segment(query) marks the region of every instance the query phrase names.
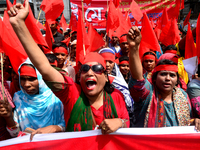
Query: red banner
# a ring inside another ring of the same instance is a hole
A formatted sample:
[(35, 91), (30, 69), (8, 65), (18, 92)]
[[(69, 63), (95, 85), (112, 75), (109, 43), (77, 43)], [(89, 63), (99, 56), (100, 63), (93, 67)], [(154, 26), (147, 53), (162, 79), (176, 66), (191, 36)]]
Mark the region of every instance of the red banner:
[(90, 149), (94, 150), (98, 149), (109, 150), (141, 149), (164, 149), (168, 150), (171, 149), (175, 150), (180, 149), (180, 150), (185, 149), (199, 149), (200, 147), (199, 138), (200, 140), (200, 133), (198, 133), (194, 130), (194, 126), (187, 127), (177, 127), (155, 128), (126, 128), (120, 129), (116, 132), (112, 134), (106, 135), (102, 135), (100, 130), (77, 132), (54, 133), (52, 134), (41, 134), (35, 135), (32, 142), (29, 141), (30, 137), (29, 135), (8, 140), (0, 142), (0, 150), (27, 149), (46, 149), (51, 150), (60, 149), (58, 150), (67, 149), (72, 149), (85, 150)]
[[(93, 0), (87, 5), (86, 3), (82, 3), (84, 4), (84, 13), (85, 19), (89, 22), (93, 24), (93, 26), (100, 28), (105, 28), (105, 26), (102, 26), (98, 25), (98, 21), (105, 20), (105, 14), (108, 8), (108, 4), (106, 0)], [(174, 8), (176, 5), (176, 1), (181, 1), (179, 0), (136, 0), (137, 4), (139, 5), (141, 10), (146, 12), (149, 17), (154, 19), (155, 20), (162, 15), (162, 12), (166, 7), (168, 11), (170, 8)], [(71, 0), (71, 7), (72, 11), (76, 16), (78, 15), (78, 11), (82, 11), (82, 7), (81, 0)], [(132, 0), (122, 0), (122, 1), (119, 6), (120, 10), (125, 14), (126, 11), (129, 11), (130, 3), (131, 5)], [(141, 26), (141, 22), (136, 22), (133, 17), (130, 11), (129, 15), (132, 25), (137, 25)]]

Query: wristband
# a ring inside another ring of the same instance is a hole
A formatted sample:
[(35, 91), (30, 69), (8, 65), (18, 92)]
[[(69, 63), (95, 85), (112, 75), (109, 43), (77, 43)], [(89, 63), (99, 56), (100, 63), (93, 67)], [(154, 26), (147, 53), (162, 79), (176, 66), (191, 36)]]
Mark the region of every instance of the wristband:
[(124, 126), (124, 122), (125, 123), (124, 119), (119, 118), (122, 122), (122, 127), (121, 128), (125, 127)]

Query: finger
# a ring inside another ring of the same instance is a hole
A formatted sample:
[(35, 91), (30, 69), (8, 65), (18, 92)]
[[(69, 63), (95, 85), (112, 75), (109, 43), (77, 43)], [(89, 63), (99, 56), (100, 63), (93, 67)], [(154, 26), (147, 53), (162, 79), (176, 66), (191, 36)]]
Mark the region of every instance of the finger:
[(25, 0), (25, 8), (28, 12), (29, 10), (29, 1), (27, 0)]
[[(12, 16), (16, 15), (16, 13), (13, 7), (14, 7), (14, 6), (10, 8), (10, 12)], [(15, 7), (16, 7), (16, 6), (15, 5)]]
[(37, 130), (36, 130), (32, 132), (30, 137), (30, 141), (34, 140), (33, 139), (33, 137), (36, 133), (37, 135), (39, 131)]

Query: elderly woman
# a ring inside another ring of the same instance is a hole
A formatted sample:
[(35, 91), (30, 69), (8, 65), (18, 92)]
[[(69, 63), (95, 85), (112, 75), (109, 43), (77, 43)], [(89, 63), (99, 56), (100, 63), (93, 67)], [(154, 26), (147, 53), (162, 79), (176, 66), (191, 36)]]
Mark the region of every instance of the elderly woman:
[[(177, 64), (170, 60), (165, 59), (160, 61), (156, 66), (153, 73), (152, 78), (152, 83), (143, 77), (142, 65), (139, 56), (139, 47), (141, 39), (141, 34), (137, 27), (132, 27), (129, 32), (127, 37), (130, 49), (130, 68), (132, 77), (129, 83), (130, 91), (132, 96), (135, 101), (134, 105), (135, 105), (136, 120), (135, 125), (137, 127), (149, 127), (182, 126), (187, 126), (190, 124), (191, 114), (191, 108), (189, 99), (186, 93), (180, 88), (176, 87), (178, 80), (178, 69)], [(195, 119), (196, 129), (199, 130), (199, 126), (198, 125), (199, 119)]]
[[(17, 4), (8, 12), (10, 16), (10, 21), (16, 33), (24, 47), (29, 57), (35, 66), (39, 71), (42, 75), (43, 78), (54, 92), (60, 99), (63, 103), (67, 131), (79, 131), (90, 130), (94, 129), (99, 126), (103, 134), (111, 133), (115, 131), (121, 127), (129, 127), (129, 119), (124, 100), (122, 94), (117, 90), (110, 88), (109, 81), (107, 75), (105, 72), (105, 60), (98, 53), (94, 53), (88, 54), (85, 58), (80, 70), (80, 85), (74, 83), (72, 79), (67, 76), (63, 73), (56, 70), (51, 66), (45, 56), (34, 41), (29, 32), (26, 26), (24, 21), (28, 13), (28, 1), (25, 2), (25, 8), (22, 4)], [(32, 134), (38, 133), (37, 131)]]

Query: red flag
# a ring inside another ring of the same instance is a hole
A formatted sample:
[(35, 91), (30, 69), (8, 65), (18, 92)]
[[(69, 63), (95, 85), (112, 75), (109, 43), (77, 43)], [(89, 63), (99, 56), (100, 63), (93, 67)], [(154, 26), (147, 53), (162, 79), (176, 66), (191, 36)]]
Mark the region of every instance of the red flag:
[(183, 26), (186, 26), (189, 22), (190, 17), (191, 13), (191, 8), (185, 19), (183, 23)]
[(36, 24), (39, 29), (41, 29), (46, 30), (45, 26), (44, 26), (38, 21)]
[(119, 27), (120, 23), (118, 13), (116, 13), (116, 9), (112, 1), (110, 1), (108, 14), (107, 19), (107, 26), (106, 30), (107, 34), (110, 30), (113, 31), (114, 31)]
[(16, 5), (16, 0), (14, 0), (13, 3), (13, 5)]
[[(48, 47), (48, 46), (40, 30), (37, 25), (37, 21), (34, 17), (30, 6), (29, 4), (29, 13), (25, 21), (25, 23), (30, 33), (37, 44), (42, 45)], [(25, 6), (25, 3), (24, 4)]]
[(47, 20), (45, 25), (46, 27), (46, 34), (45, 38), (47, 43), (48, 43), (49, 48), (52, 50), (52, 43), (54, 43), (54, 39), (48, 22)]
[(132, 27), (132, 26), (129, 15), (129, 10), (128, 12), (127, 10), (125, 15), (126, 21), (127, 21), (129, 26)]
[(77, 21), (76, 17), (72, 11), (69, 25), (69, 28), (73, 31), (77, 31)]
[(138, 21), (140, 21), (143, 15), (143, 14), (140, 8), (137, 3), (133, 0), (132, 1), (132, 2), (130, 6), (130, 9), (134, 18)]
[[(179, 13), (180, 13), (180, 9), (181, 7), (181, 9), (184, 8), (184, 5), (183, 5), (180, 4), (183, 4), (180, 2), (183, 1), (184, 4), (184, 0), (179, 0), (175, 0), (175, 7), (170, 7), (172, 8), (168, 9), (168, 13), (169, 19), (174, 18), (178, 19)], [(181, 5), (182, 7), (179, 6)]]
[(3, 23), (0, 17), (0, 30), (1, 28), (0, 33), (0, 53), (1, 53), (5, 52), (3, 51), (2, 38), (2, 32), (3, 26), (2, 25)]
[(155, 26), (154, 22), (152, 18), (150, 18), (150, 20), (152, 28), (155, 28)]
[(171, 19), (171, 23), (169, 23), (164, 27), (160, 36), (160, 37), (159, 41), (166, 46), (170, 45), (174, 45), (180, 41), (180, 37), (179, 33), (180, 33), (178, 28), (176, 19), (174, 18), (175, 19)]
[(120, 0), (113, 0), (113, 2), (116, 8), (118, 7), (120, 2), (122, 1)]
[(64, 5), (63, 0), (43, 0), (41, 5), (40, 8), (45, 12), (45, 16), (46, 20), (50, 20), (55, 21), (60, 15), (63, 11), (64, 9)]
[(66, 30), (68, 26), (65, 19), (64, 14), (62, 14), (61, 18), (60, 23), (63, 29), (63, 32), (66, 31)]
[(197, 54), (196, 48), (194, 44), (194, 41), (192, 33), (190, 26), (190, 24), (188, 24), (188, 30), (186, 35), (185, 48), (185, 59), (190, 58), (198, 55)]
[(105, 45), (105, 43), (102, 37), (100, 37), (102, 36), (98, 34), (96, 30), (95, 31), (91, 24), (89, 24), (88, 37), (90, 41), (90, 45), (87, 50), (87, 53), (93, 51), (94, 51), (98, 49), (104, 45)]
[(85, 54), (86, 56), (86, 51), (89, 46), (89, 42), (86, 31), (85, 26), (82, 19), (82, 11), (79, 11), (78, 17), (79, 16), (78, 20), (77, 33), (77, 42), (76, 57), (76, 64), (79, 64), (80, 61), (82, 64)]
[[(127, 34), (129, 30), (131, 27), (131, 26), (123, 15), (120, 9), (118, 9), (118, 14), (120, 22), (120, 26), (116, 29), (116, 32), (119, 39), (121, 35), (126, 34)], [(111, 38), (112, 34), (112, 33), (110, 33), (109, 35)]]
[(11, 62), (13, 68), (16, 73), (18, 72), (18, 68), (22, 62), (24, 62), (27, 58), (28, 57), (25, 51), (13, 29), (9, 21), (9, 17), (6, 10), (5, 12), (4, 10), (4, 17), (2, 25), (2, 44), (2, 49), (4, 50), (6, 54), (9, 58)]
[(198, 17), (196, 28), (196, 46), (198, 59), (199, 61), (198, 62), (200, 63), (200, 14)]
[(83, 2), (87, 4), (87, 5), (91, 3), (92, 0), (83, 0)]
[(11, 8), (13, 6), (11, 2), (9, 1), (11, 0), (6, 0), (7, 8), (7, 10), (10, 10), (10, 6)]
[(169, 19), (168, 18), (167, 9), (165, 8), (161, 17), (161, 30), (167, 23), (168, 25)]
[(153, 30), (147, 15), (145, 14), (147, 13), (144, 13), (142, 21), (142, 28), (141, 32), (142, 38), (141, 40), (139, 52), (140, 52), (140, 59), (144, 53), (150, 50), (157, 51), (161, 53), (160, 47), (156, 36)]

